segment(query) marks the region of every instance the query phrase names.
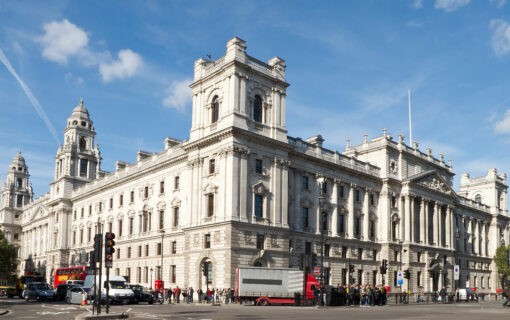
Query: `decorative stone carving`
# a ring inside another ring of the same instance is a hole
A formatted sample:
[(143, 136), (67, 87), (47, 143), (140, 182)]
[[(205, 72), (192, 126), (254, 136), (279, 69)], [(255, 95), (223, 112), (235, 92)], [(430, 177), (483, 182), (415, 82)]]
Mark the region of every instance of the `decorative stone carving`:
[(250, 243), (252, 240), (252, 236), (251, 232), (246, 232), (245, 235), (244, 239), (246, 244)]
[(189, 168), (193, 168), (201, 166), (203, 163), (203, 158), (197, 157), (197, 158), (189, 160), (188, 159), (187, 166)]
[(252, 186), (252, 190), (254, 194), (260, 194), (267, 195), (269, 192), (267, 188), (266, 188), (262, 182), (260, 182)]
[(417, 183), (428, 188), (445, 193), (450, 194), (451, 191), (443, 181), (437, 177), (435, 176), (428, 176), (423, 179), (418, 181)]
[(290, 166), (291, 162), (289, 160), (276, 157), (275, 157), (273, 161), (274, 161), (274, 164), (276, 167), (287, 168)]
[(220, 231), (215, 231), (214, 234), (214, 241), (217, 243), (221, 242), (220, 241)]
[(277, 235), (271, 235), (271, 246), (273, 247), (277, 247), (278, 243), (278, 239)]

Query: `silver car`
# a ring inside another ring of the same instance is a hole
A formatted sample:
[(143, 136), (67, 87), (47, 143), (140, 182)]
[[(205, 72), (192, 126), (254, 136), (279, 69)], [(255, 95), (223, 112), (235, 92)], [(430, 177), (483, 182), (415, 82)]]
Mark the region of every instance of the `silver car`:
[[(85, 294), (85, 299), (87, 300), (87, 304), (91, 303), (91, 301), (89, 301), (91, 297), (89, 296), (88, 292), (91, 288), (77, 287), (71, 287), (67, 292), (65, 301), (70, 304), (79, 304), (81, 305)], [(106, 299), (106, 295), (103, 293), (101, 293), (101, 304), (105, 303)]]

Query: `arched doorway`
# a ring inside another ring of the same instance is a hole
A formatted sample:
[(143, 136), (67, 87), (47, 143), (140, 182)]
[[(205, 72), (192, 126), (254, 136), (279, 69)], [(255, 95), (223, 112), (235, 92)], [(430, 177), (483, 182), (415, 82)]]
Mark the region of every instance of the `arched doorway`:
[(204, 291), (213, 286), (214, 279), (213, 264), (211, 260), (207, 257), (201, 260), (199, 272), (200, 272), (200, 286)]

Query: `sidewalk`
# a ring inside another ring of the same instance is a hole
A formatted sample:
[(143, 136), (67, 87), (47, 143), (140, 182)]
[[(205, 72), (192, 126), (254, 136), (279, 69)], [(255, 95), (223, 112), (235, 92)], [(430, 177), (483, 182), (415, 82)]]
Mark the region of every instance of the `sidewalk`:
[(9, 311), (8, 309), (0, 308), (0, 316), (6, 315)]

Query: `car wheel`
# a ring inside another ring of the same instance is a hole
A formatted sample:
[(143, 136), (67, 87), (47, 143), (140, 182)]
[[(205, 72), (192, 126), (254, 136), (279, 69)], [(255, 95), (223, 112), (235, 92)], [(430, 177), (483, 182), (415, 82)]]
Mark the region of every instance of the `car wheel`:
[(154, 301), (149, 301), (149, 304), (152, 305)]
[(263, 306), (267, 306), (269, 305), (269, 301), (266, 299), (262, 299), (261, 301), (260, 299), (259, 305)]

